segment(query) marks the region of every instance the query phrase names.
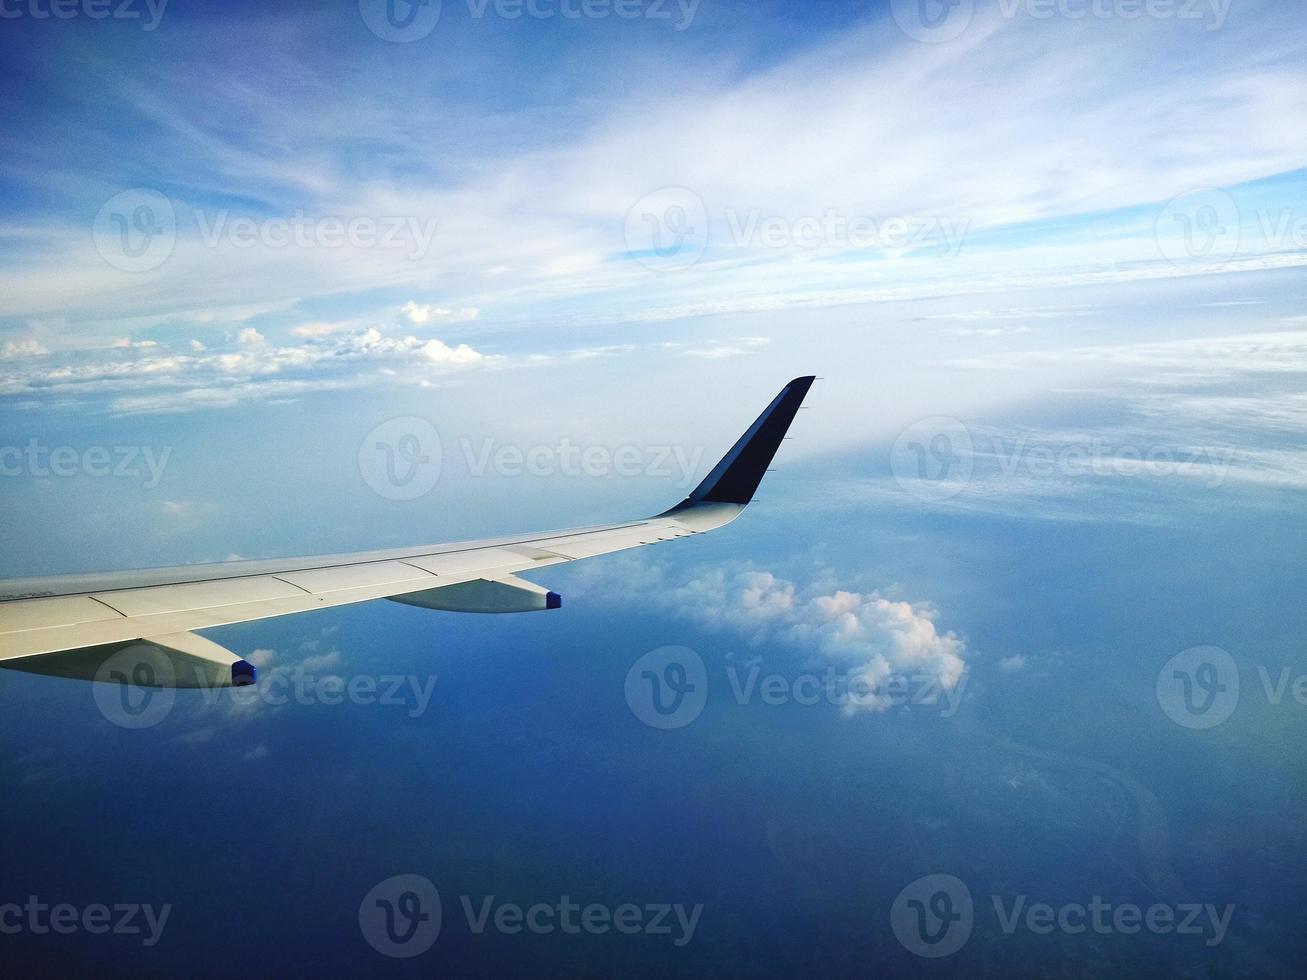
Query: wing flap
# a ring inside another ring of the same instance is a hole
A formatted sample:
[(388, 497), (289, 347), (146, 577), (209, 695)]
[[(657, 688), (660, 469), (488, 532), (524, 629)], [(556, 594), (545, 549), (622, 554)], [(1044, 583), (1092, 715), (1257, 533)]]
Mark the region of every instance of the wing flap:
[(540, 548), (572, 560), (605, 554), (688, 535), (694, 532), (687, 529), (675, 526), (672, 521), (647, 522), (633, 527), (574, 535), (562, 536), (537, 542)]
[(502, 568), (518, 569), (535, 563), (530, 557), (511, 549), (492, 547), (488, 548), (416, 557), (405, 561), (410, 564), (439, 577), (459, 576), (474, 572), (482, 572)]
[(90, 597), (127, 617), (142, 617), (188, 610), (197, 610), (257, 601), (293, 598), (304, 594), (302, 590), (272, 575), (97, 593)]
[(277, 574), (277, 578), (311, 594), (322, 594), (356, 588), (396, 585), (413, 581), (428, 581), (434, 576), (410, 561), (387, 561), (358, 565), (349, 565)]
[(21, 631), (59, 625), (74, 625), (109, 620), (122, 620), (122, 614), (88, 595), (24, 600), (4, 609), (2, 622), (4, 631)]
[(210, 688), (240, 686), (253, 683), (256, 675), (255, 667), (212, 640), (188, 632), (98, 645), (9, 660), (4, 667), (30, 673), (151, 688)]

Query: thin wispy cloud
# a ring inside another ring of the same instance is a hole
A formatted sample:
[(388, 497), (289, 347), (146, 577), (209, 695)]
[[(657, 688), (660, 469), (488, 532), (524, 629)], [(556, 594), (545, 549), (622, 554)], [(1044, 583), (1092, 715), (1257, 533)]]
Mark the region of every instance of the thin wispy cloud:
[[(667, 44), (663, 53), (678, 82), (651, 101), (639, 76), (599, 58), (582, 70), (607, 96), (576, 107), (566, 128), (524, 109), (477, 114), (422, 80), (450, 71), (449, 64), (415, 65), (414, 85), (430, 96), (398, 106), (363, 75), (342, 91), (323, 71), (342, 57), (305, 39), (287, 45), (280, 89), (211, 85), (246, 56), (217, 25), (175, 40), (125, 82), (108, 73), (89, 100), (114, 108), (115, 130), (93, 128), (84, 138), (115, 166), (91, 182), (57, 140), (29, 140), (11, 166), (20, 185), (44, 180), (70, 188), (70, 208), (26, 213), (0, 235), (0, 321), (67, 316), (59, 346), (78, 346), (101, 331), (165, 329), (256, 316), (269, 336), (379, 310), (372, 297), (386, 293), (414, 326), (569, 316), (623, 322), (841, 304), (949, 291), (1097, 280), (1303, 263), (1302, 250), (1267, 241), (1250, 214), (1244, 254), (1180, 268), (1159, 253), (1154, 225), (1164, 202), (1191, 188), (1235, 186), (1307, 168), (1307, 69), (1298, 55), (1296, 13), (1281, 3), (1249, 3), (1231, 11), (1218, 31), (1180, 21), (1004, 17), (984, 5), (971, 29), (953, 44), (920, 45), (878, 12), (807, 49), (779, 50), (760, 71), (722, 72), (734, 39), (744, 51), (751, 21), (743, 9), (721, 11), (714, 46)], [(87, 234), (98, 209), (118, 191), (140, 185), (141, 172), (165, 190), (176, 216), (175, 242), (162, 265), (130, 275), (105, 263)], [(671, 273), (642, 258), (638, 201), (667, 187), (683, 189), (703, 206), (705, 247), (697, 262)], [(957, 253), (942, 258), (937, 235), (903, 246), (885, 233), (897, 218), (956, 232)], [(332, 245), (335, 224), (375, 224), (375, 239)], [(269, 228), (303, 218), (309, 245), (282, 245)], [(389, 54), (361, 32), (348, 44), (361, 65)], [(865, 218), (872, 240), (855, 248), (842, 237)], [(1099, 223), (1092, 236), (1065, 236), (1087, 215)], [(359, 146), (376, 149), (379, 166), (357, 167)], [(123, 137), (147, 127), (153, 138), (137, 146)], [(1068, 100), (1093, 105), (1091, 112), (1066, 112)], [(236, 235), (241, 220), (254, 225), (249, 242)], [(188, 57), (187, 45), (202, 43), (206, 59)]]

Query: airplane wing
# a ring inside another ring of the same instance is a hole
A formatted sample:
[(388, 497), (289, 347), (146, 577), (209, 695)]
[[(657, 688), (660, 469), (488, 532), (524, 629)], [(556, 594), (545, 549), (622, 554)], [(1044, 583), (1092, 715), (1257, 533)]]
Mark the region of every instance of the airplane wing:
[[(559, 595), (516, 576), (523, 572), (709, 531), (733, 521), (750, 501), (814, 379), (804, 376), (787, 384), (723, 459), (682, 503), (655, 517), (616, 524), (479, 541), (311, 558), (232, 562), (138, 571), (0, 582), (0, 667), (34, 673), (160, 687), (235, 687), (255, 682), (255, 666), (192, 631), (381, 598), (432, 609), (486, 613), (519, 612), (559, 608)], [(130, 649), (130, 677), (121, 654)]]

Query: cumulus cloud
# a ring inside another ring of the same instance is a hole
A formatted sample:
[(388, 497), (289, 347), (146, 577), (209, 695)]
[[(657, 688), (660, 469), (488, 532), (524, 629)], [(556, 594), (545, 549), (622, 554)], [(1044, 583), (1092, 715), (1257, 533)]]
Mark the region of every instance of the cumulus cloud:
[[(227, 692), (227, 696), (211, 700), (203, 706), (203, 710), (220, 709), (233, 719), (250, 720), (282, 709), (287, 703), (296, 704), (295, 698), (325, 683), (338, 685), (343, 691), (345, 681), (337, 671), (343, 666), (344, 659), (340, 651), (333, 648), (324, 652), (304, 649), (307, 644), (300, 644), (299, 652), (286, 652), (262, 648), (253, 651), (244, 658), (259, 669), (259, 682), (256, 686)], [(255, 747), (250, 758), (263, 758), (266, 754), (266, 747)], [(260, 696), (270, 690), (277, 692), (275, 697)]]
[[(819, 575), (818, 584), (806, 586), (749, 565), (733, 563), (702, 570), (683, 581), (671, 580), (662, 566), (645, 567), (632, 559), (625, 590), (647, 602), (652, 595), (659, 606), (712, 628), (741, 633), (752, 645), (783, 644), (844, 672), (857, 697), (846, 697), (842, 709), (847, 713), (886, 711), (895, 703), (891, 686), (930, 678), (945, 693), (959, 687), (967, 670), (965, 641), (951, 632), (942, 632), (934, 625), (937, 614), (930, 605), (891, 599), (877, 592), (863, 593), (831, 587), (829, 574)], [(611, 573), (604, 575), (606, 592), (612, 585)]]
[(460, 344), (456, 348), (452, 348), (438, 340), (430, 340), (420, 347), (421, 354), (428, 360), (434, 363), (461, 364), (470, 364), (478, 362), (484, 359), (482, 355), (465, 344)]
[(1027, 657), (1018, 654), (1000, 659), (998, 666), (1000, 670), (1006, 673), (1014, 673), (1023, 669), (1027, 664)]

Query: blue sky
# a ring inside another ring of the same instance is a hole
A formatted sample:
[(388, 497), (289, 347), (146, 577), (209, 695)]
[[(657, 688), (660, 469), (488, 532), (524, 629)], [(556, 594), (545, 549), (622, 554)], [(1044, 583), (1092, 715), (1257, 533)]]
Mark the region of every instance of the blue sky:
[[(10, 97), (0, 121), (0, 577), (353, 551), (619, 520), (661, 511), (685, 495), (789, 377), (821, 376), (756, 502), (739, 522), (713, 535), (536, 575), (567, 600), (549, 615), (474, 618), (377, 603), (208, 632), (263, 669), (253, 700), (181, 694), (155, 726), (125, 730), (85, 684), (8, 672), (0, 680), (0, 781), (6, 797), (0, 900), (170, 905), (163, 936), (4, 933), (0, 956), (43, 971), (233, 975), (304, 969), (491, 975), (513, 967), (550, 975), (931, 972), (893, 911), (916, 882), (948, 874), (970, 888), (976, 924), (946, 966), (973, 974), (1294, 975), (1302, 956), (1302, 785), (1303, 488), (1307, 485), (1307, 29), (1291, 3), (1111, 3), (626, 3), (630, 16), (566, 16), (576, 5), (451, 2), (390, 11), (418, 27), (391, 41), (383, 4), (134, 3), (138, 18), (43, 17), (43, 0), (0, 3), (0, 60)], [(459, 901), (551, 902), (566, 894), (591, 902), (703, 905), (694, 939), (474, 931)], [(1199, 935), (1006, 931), (999, 915), (1021, 896), (1028, 902), (1233, 907), (1227, 932)], [(423, 875), (440, 890), (445, 924), (429, 953), (388, 959), (358, 918), (364, 897), (396, 875)], [(671, 731), (649, 726), (628, 692), (641, 663), (669, 647), (705, 672), (700, 715)], [(1174, 659), (1198, 647), (1241, 689), (1228, 718), (1202, 729), (1164, 693)], [(400, 678), (397, 702), (276, 699), (294, 680), (372, 682)], [(794, 692), (826, 674), (871, 682), (874, 697), (800, 703)], [(778, 697), (739, 693), (748, 676), (774, 678)], [(416, 460), (413, 485), (386, 468)]]

